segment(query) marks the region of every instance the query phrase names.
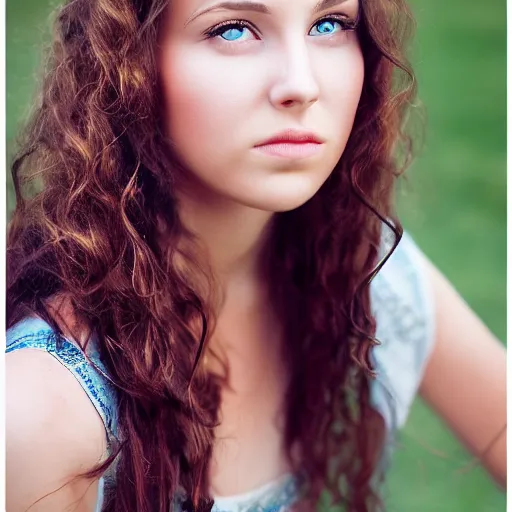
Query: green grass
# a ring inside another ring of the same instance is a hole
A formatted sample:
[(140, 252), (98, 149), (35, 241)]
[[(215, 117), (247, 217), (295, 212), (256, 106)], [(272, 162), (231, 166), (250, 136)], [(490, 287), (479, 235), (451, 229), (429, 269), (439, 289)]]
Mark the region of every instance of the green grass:
[[(506, 335), (506, 2), (490, 2), (483, 8), (478, 3), (454, 0), (450, 2), (414, 0), (413, 7), (418, 23), (413, 59), (418, 78), (420, 96), (428, 112), (427, 136), (424, 150), (411, 169), (406, 195), (400, 197), (400, 210), (404, 224), (427, 254), (448, 277), (471, 306), (502, 341)], [(402, 437), (402, 446), (397, 452), (389, 483), (389, 508), (393, 511), (502, 512), (506, 507), (505, 493), (499, 492), (481, 467), (466, 469), (472, 459), (443, 424), (417, 399)]]
[[(413, 59), (418, 78), (420, 96), (427, 109), (428, 117), (426, 146), (410, 171), (410, 184), (400, 197), (399, 209), (403, 223), (426, 253), (448, 277), (467, 301), (500, 339), (505, 341), (506, 267), (506, 3), (495, 1), (484, 4), (462, 0), (422, 2), (415, 0), (412, 5), (419, 23)], [(438, 512), (500, 512), (505, 510), (505, 494), (499, 491), (481, 468), (465, 469), (472, 459), (449, 432), (421, 401), (417, 399), (402, 438), (389, 479), (387, 503), (390, 511)], [(49, 2), (41, 0), (7, 0), (7, 142), (11, 143), (20, 121), (28, 112), (36, 73), (41, 42), (48, 33), (47, 17)], [(12, 189), (8, 187), (9, 209), (13, 206)]]

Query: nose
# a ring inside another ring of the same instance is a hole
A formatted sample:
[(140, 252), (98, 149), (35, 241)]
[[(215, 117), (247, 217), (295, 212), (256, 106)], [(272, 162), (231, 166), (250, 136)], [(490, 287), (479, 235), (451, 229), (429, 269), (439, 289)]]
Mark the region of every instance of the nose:
[(315, 103), (319, 97), (319, 86), (317, 81), (311, 63), (311, 59), (306, 44), (299, 44), (296, 40), (281, 52), (276, 62), (277, 72), (277, 76), (272, 85), (269, 92), (269, 100), (275, 108), (282, 109), (304, 109)]

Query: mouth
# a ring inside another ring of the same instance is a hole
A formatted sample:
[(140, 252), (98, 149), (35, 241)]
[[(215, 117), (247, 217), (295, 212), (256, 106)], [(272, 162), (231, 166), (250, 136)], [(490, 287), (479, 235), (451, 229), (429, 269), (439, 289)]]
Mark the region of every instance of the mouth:
[(317, 155), (321, 150), (323, 145), (319, 143), (296, 143), (284, 142), (282, 143), (276, 143), (261, 145), (254, 148), (258, 151), (271, 156), (286, 158), (294, 158), (294, 159), (311, 157)]
[(290, 129), (277, 134), (254, 146), (258, 151), (266, 154), (272, 156), (284, 158), (307, 158), (318, 154), (321, 150), (325, 141), (314, 133), (301, 131)]
[(297, 144), (312, 143), (321, 144), (325, 142), (325, 140), (321, 138), (313, 132), (309, 132), (292, 129), (287, 129), (271, 137), (256, 145), (257, 148), (264, 145), (275, 144)]

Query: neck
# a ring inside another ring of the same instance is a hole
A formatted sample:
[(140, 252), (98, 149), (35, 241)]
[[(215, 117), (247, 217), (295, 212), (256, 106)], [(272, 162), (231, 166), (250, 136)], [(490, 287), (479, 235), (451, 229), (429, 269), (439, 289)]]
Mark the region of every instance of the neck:
[(215, 278), (225, 287), (236, 282), (258, 279), (260, 275), (260, 265), (262, 253), (266, 245), (272, 222), (273, 213), (260, 210), (242, 205), (226, 198), (206, 192), (200, 193), (194, 189), (194, 194), (184, 191), (180, 194), (179, 203), (180, 216), (186, 228), (190, 230), (197, 238), (207, 257)]

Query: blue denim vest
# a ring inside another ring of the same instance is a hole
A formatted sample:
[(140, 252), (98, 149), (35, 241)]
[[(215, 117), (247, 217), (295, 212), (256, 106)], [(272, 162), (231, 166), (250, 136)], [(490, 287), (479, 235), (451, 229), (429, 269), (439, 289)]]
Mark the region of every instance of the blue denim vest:
[[(374, 348), (372, 357), (379, 377), (371, 384), (371, 397), (373, 405), (382, 413), (391, 434), (405, 424), (410, 406), (417, 392), (434, 340), (434, 322), (433, 299), (421, 253), (409, 235), (405, 233), (397, 249), (370, 285), (372, 308), (377, 324), (376, 338), (383, 344)], [(44, 350), (53, 356), (74, 375), (93, 404), (104, 422), (109, 450), (117, 435), (116, 393), (93, 343), (89, 344), (86, 354), (74, 344), (55, 333), (47, 323), (38, 318), (31, 317), (25, 319), (7, 331), (6, 352), (27, 348)], [(241, 503), (240, 499), (235, 508), (215, 505), (213, 511), (219, 512), (284, 512), (293, 501), (296, 491), (296, 478), (291, 476), (283, 480), (278, 487), (259, 496), (257, 503)], [(101, 511), (105, 486), (115, 485), (114, 465), (100, 480), (96, 512)], [(182, 498), (178, 497), (174, 509), (180, 509), (179, 503)], [(219, 502), (227, 502), (230, 498), (219, 498)]]

